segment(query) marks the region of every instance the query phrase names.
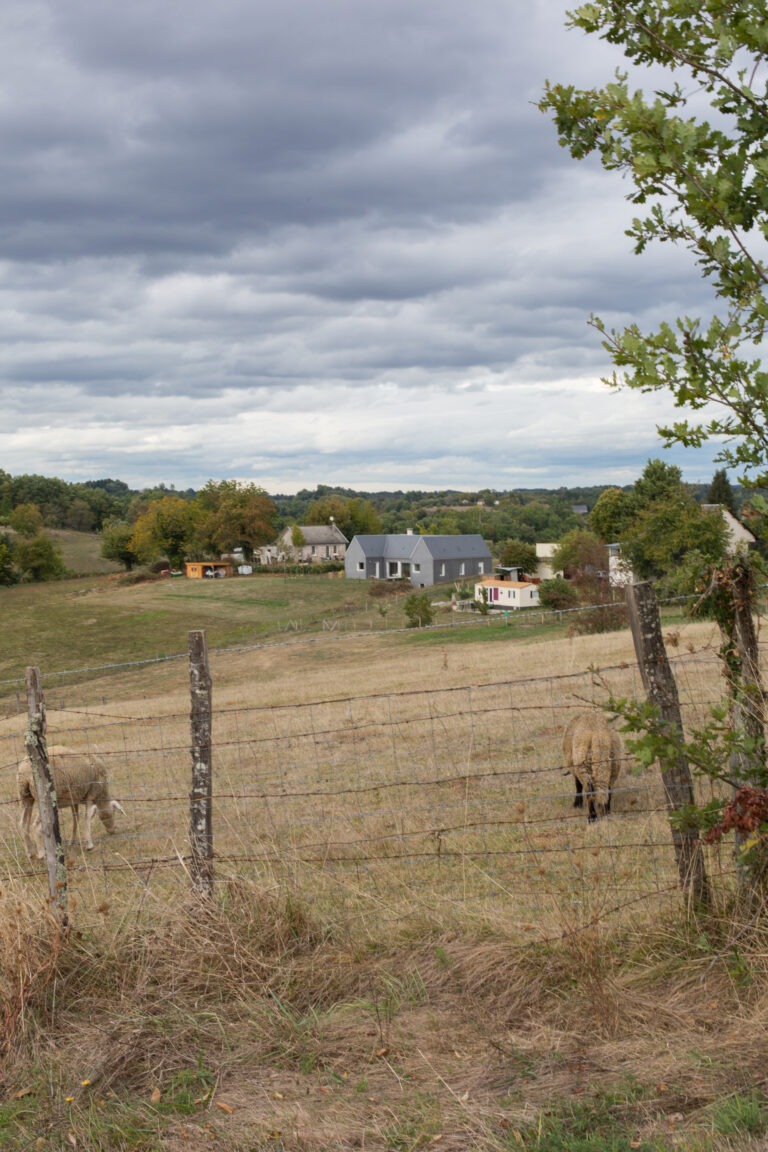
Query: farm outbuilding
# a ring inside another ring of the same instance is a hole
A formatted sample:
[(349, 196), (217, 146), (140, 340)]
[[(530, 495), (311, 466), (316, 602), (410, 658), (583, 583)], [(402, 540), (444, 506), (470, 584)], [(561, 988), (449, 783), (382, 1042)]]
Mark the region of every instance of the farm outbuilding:
[(228, 577), (233, 574), (233, 567), (230, 562), (220, 561), (197, 561), (185, 563), (185, 575), (189, 578), (195, 579), (202, 578), (219, 578)]

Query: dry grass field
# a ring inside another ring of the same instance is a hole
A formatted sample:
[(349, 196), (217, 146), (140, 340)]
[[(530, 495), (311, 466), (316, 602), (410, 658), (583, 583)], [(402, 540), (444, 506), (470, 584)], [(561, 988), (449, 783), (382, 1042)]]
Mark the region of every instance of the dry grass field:
[[(95, 851), (70, 850), (71, 931), (66, 941), (46, 911), (44, 868), (25, 858), (17, 826), (14, 767), (22, 752), (25, 717), (8, 690), (0, 724), (0, 1001), (3, 1018), (0, 1148), (259, 1151), (423, 1148), (605, 1152), (764, 1148), (768, 1125), (765, 1084), (768, 933), (761, 917), (746, 925), (729, 910), (731, 856), (727, 847), (707, 859), (719, 896), (709, 913), (684, 908), (657, 776), (625, 764), (610, 819), (588, 826), (561, 766), (562, 729), (573, 712), (640, 689), (629, 633), (543, 640), (533, 635), (372, 634), (314, 631), (266, 635), (212, 650), (215, 892), (207, 903), (193, 897), (188, 876), (189, 672), (183, 656), (74, 677), (44, 674), (50, 742), (100, 750), (127, 814), (112, 838), (97, 825)], [(693, 722), (720, 693), (712, 629), (678, 624), (668, 639), (687, 722)], [(187, 603), (187, 626), (200, 624)]]

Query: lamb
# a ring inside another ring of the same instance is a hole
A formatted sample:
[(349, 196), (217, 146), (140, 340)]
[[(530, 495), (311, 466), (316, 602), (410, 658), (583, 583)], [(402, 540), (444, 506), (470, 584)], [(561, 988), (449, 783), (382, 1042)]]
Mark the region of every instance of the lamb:
[[(54, 746), (47, 749), (59, 809), (71, 807), (73, 818), (73, 843), (78, 841), (79, 819), (79, 804), (85, 805), (85, 847), (89, 850), (94, 848), (91, 830), (92, 815), (97, 811), (108, 833), (115, 833), (115, 811), (125, 814), (122, 805), (110, 797), (106, 768), (103, 761), (91, 753), (77, 752), (62, 746)], [(28, 756), (18, 765), (17, 774), (18, 792), (22, 807), (20, 825), (29, 859), (43, 859), (44, 853), (39, 812), (35, 813), (34, 825), (36, 845), (31, 834), (33, 810), (36, 798), (36, 786), (34, 772)]]
[(588, 801), (588, 820), (592, 822), (610, 813), (611, 791), (619, 774), (623, 750), (623, 745), (620, 735), (610, 727), (604, 715), (599, 712), (579, 713), (570, 721), (565, 731), (563, 741), (563, 766), (574, 775), (576, 786), (575, 808), (583, 808), (585, 794)]

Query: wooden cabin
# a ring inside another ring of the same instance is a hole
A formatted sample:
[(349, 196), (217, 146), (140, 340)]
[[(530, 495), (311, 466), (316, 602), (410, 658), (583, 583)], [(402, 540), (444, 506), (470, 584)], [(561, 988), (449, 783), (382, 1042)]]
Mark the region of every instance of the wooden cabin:
[(233, 572), (233, 565), (227, 561), (194, 561), (196, 562), (185, 562), (185, 575), (189, 578), (195, 579), (202, 578), (219, 578), (232, 576)]

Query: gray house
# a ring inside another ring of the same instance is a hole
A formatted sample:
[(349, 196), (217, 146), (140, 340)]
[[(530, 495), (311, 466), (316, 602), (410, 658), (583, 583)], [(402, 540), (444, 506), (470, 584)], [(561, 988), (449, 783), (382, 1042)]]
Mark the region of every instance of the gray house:
[(356, 535), (348, 546), (345, 558), (345, 577), (353, 579), (408, 579), (414, 587), (430, 586), (437, 583), (470, 580), (492, 572), (492, 556), (480, 534), (425, 536), (407, 534)]

